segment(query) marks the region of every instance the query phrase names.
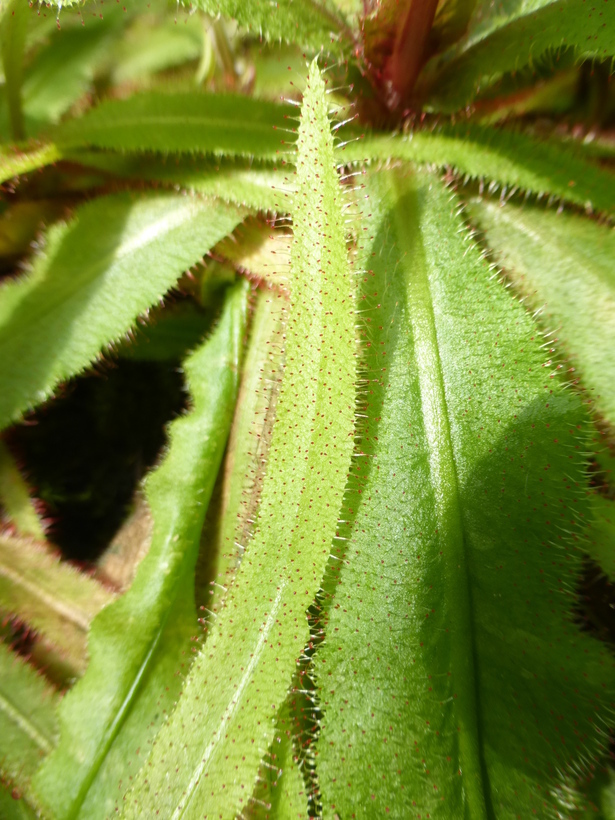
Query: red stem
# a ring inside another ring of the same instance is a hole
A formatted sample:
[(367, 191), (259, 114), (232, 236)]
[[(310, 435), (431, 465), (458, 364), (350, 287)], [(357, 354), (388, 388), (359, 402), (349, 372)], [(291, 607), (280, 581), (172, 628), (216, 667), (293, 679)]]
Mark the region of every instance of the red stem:
[(384, 73), (390, 85), (390, 97), (387, 101), (390, 109), (396, 108), (409, 98), (424, 62), (426, 41), (432, 26), (439, 0), (411, 0), (404, 19), (403, 23), (398, 30), (393, 51), (387, 63)]

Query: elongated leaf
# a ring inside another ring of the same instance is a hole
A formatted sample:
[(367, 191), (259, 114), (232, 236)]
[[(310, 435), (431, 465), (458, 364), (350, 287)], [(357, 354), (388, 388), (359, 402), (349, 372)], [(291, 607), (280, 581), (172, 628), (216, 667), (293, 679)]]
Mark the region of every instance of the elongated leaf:
[(388, 159), (392, 157), (411, 161), (452, 167), (460, 174), (469, 179), (492, 180), (496, 188), (521, 189), (536, 194), (554, 196), (582, 207), (590, 207), (611, 214), (615, 212), (615, 176), (608, 170), (591, 164), (576, 152), (567, 150), (556, 142), (543, 142), (511, 130), (489, 128), (471, 124), (466, 124), (429, 131), (417, 131), (405, 136), (382, 137), (366, 135), (365, 139), (349, 143), (340, 152), (341, 161), (355, 161), (361, 159)]
[(257, 164), (247, 160), (205, 160), (200, 157), (174, 156), (167, 158), (91, 152), (77, 151), (66, 154), (67, 159), (120, 176), (135, 179), (144, 179), (165, 183), (207, 196), (212, 196), (241, 206), (268, 211), (289, 211), (292, 191), (292, 171), (274, 168), (269, 163)]
[(497, 262), (505, 268), (508, 276), (529, 307), (539, 312), (539, 322), (549, 334), (547, 340), (573, 367), (570, 375), (581, 380), (600, 414), (615, 427), (615, 362), (611, 356), (604, 356), (604, 351), (615, 350), (615, 232), (609, 228), (576, 216), (509, 204), (503, 208), (491, 201), (475, 199), (468, 204), (469, 212), (483, 230)]
[(313, 656), (324, 717), (316, 757), (325, 818), (360, 816), (359, 805), (375, 817), (487, 818), (546, 817), (556, 814), (552, 787), (569, 767), (598, 754), (606, 739), (599, 729), (608, 720), (615, 691), (613, 658), (571, 622), (572, 590), (581, 559), (578, 536), (584, 507), (582, 412), (575, 395), (550, 378), (531, 319), (490, 274), (476, 248), (465, 243), (456, 203), (435, 179), (397, 170), (377, 176), (365, 211), (371, 215), (364, 257), (370, 268), (364, 286), (367, 393), (358, 459), (350, 477), (347, 510), (327, 585), (334, 592), (324, 628), (326, 640)]
[(48, 754), (55, 746), (57, 730), (55, 711), (57, 696), (55, 692), (35, 671), (8, 649), (6, 645), (0, 642), (0, 770), (4, 776), (10, 778), (19, 788), (23, 788), (28, 782), (44, 755)]
[(29, 493), (28, 488), (19, 470), (6, 446), (0, 440), (0, 504), (4, 509), (4, 522), (13, 527), (20, 535), (33, 537), (40, 540), (44, 539), (44, 530), (41, 522)]
[(86, 665), (86, 637), (92, 618), (114, 598), (104, 587), (63, 562), (45, 545), (31, 540), (0, 535), (0, 606), (4, 611), (15, 615), (41, 633), (44, 637), (55, 645), (74, 670), (82, 673)]
[(103, 103), (79, 119), (72, 120), (59, 127), (53, 136), (56, 144), (63, 149), (87, 145), (118, 150), (176, 152), (197, 152), (224, 155), (253, 156), (262, 159), (274, 159), (280, 154), (285, 155), (290, 150), (286, 144), (294, 142), (296, 136), (293, 132), (295, 111), (289, 106), (261, 101), (238, 95), (217, 95), (202, 93), (163, 94), (156, 91), (133, 95), (127, 100), (111, 100)]
[(193, 197), (155, 195), (137, 199), (127, 193), (98, 199), (82, 207), (72, 222), (50, 229), (46, 251), (35, 262), (33, 270), (27, 277), (7, 284), (0, 290), (0, 376), (3, 386), (0, 402), (0, 426), (5, 425), (29, 407), (47, 398), (59, 382), (79, 372), (98, 356), (105, 345), (117, 339), (129, 329), (139, 314), (161, 298), (185, 270), (201, 258), (209, 248), (232, 230), (244, 216), (244, 212), (233, 207)]
[(303, 105), (297, 162), (298, 195), (294, 205), (293, 288), (285, 342), (285, 371), (279, 399), (257, 524), (226, 601), (195, 664), (175, 712), (159, 734), (152, 755), (125, 801), (124, 817), (144, 817), (158, 812), (167, 817), (195, 818), (213, 814), (229, 819), (246, 806), (254, 785), (262, 753), (272, 740), (276, 712), (284, 701), (299, 656), (309, 635), (306, 611), (319, 586), (335, 528), (352, 451), (355, 375), (354, 303), (345, 243), (340, 188), (326, 112), (324, 83), (314, 61)]
[(213, 15), (219, 14), (236, 19), (239, 24), (246, 27), (256, 35), (270, 41), (284, 41), (290, 43), (295, 43), (318, 52), (323, 47), (327, 50), (339, 53), (344, 45), (349, 45), (341, 39), (344, 33), (345, 25), (344, 19), (336, 5), (328, 0), (302, 0), (298, 3), (291, 0), (280, 0), (273, 5), (259, 0), (182, 0)]
[(55, 162), (60, 158), (60, 152), (54, 144), (44, 144), (32, 147), (24, 146), (0, 146), (0, 184), (17, 176), (40, 168)]
[(210, 577), (211, 593), (207, 606), (210, 611), (217, 613), (247, 545), (260, 496), (275, 412), (280, 375), (286, 300), (275, 292), (261, 291), (255, 308), (249, 344), (225, 463), (222, 493), (221, 521), (215, 535), (206, 539), (210, 556)]
[(106, 818), (120, 798), (146, 757), (147, 748), (179, 692), (182, 673), (188, 668), (189, 638), (197, 632), (194, 599), (194, 569), (202, 524), (223, 452), (236, 395), (247, 302), (247, 283), (240, 283), (230, 290), (222, 316), (213, 336), (186, 360), (185, 369), (193, 400), (193, 411), (171, 424), (169, 450), (163, 464), (147, 481), (147, 496), (154, 520), (152, 544), (128, 592), (100, 613), (93, 623), (89, 638), (90, 665), (84, 677), (63, 700), (60, 710), (61, 737), (59, 746), (35, 777), (34, 788), (41, 803), (54, 818)]
[(280, 228), (272, 229), (271, 226), (254, 220), (248, 220), (237, 232), (237, 236), (222, 240), (216, 247), (216, 252), (231, 262), (240, 270), (264, 280), (279, 290), (288, 291), (291, 273), (290, 268), (290, 234)]
[(580, 0), (538, 0), (538, 2), (516, 3), (513, 13), (491, 14), (483, 25), (470, 26), (467, 37), (448, 52), (434, 60), (434, 65), (426, 68), (427, 74), (436, 74), (428, 103), (441, 110), (450, 111), (464, 107), (478, 91), (505, 72), (517, 70), (537, 60), (548, 51), (571, 47), (578, 57), (603, 60), (615, 56), (615, 10), (609, 1), (595, 7)]

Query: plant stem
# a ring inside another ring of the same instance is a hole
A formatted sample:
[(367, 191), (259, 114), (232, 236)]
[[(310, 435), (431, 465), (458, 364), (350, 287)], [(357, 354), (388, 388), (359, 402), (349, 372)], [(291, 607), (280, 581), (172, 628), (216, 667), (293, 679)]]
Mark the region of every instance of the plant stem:
[(390, 88), (389, 96), (387, 103), (390, 109), (396, 108), (410, 96), (423, 63), (426, 41), (432, 26), (439, 0), (411, 0), (405, 14), (402, 24), (398, 30), (393, 51), (387, 62), (385, 72)]

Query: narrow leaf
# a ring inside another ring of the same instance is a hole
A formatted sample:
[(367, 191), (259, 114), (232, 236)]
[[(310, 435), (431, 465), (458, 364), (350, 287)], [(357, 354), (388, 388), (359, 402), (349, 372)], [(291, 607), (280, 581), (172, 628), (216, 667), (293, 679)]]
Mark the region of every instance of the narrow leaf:
[(59, 649), (60, 653), (76, 672), (82, 673), (86, 666), (86, 640), (89, 627), (94, 616), (114, 598), (101, 584), (84, 575), (52, 553), (48, 546), (28, 539), (0, 535), (0, 608), (18, 617), (36, 630), (46, 639)]
[[(504, 208), (489, 200), (473, 199), (468, 205), (470, 215), (484, 231), (497, 263), (504, 267), (508, 277), (529, 308), (538, 312), (539, 323), (549, 335), (545, 338), (551, 353), (559, 353), (559, 360), (550, 355), (547, 364), (552, 370), (565, 368), (569, 377), (580, 380), (599, 413), (615, 428), (615, 360), (603, 352), (615, 349), (615, 232), (610, 228), (578, 216), (509, 203)], [(562, 362), (570, 360), (568, 366), (562, 366)]]
[(231, 206), (192, 197), (153, 195), (137, 199), (129, 194), (119, 194), (94, 201), (80, 208), (71, 223), (53, 227), (49, 232), (45, 252), (36, 259), (31, 274), (0, 287), (0, 373), (3, 389), (0, 399), (0, 427), (18, 418), (20, 413), (48, 397), (59, 382), (78, 373), (97, 357), (105, 346), (126, 332), (139, 314), (161, 298), (185, 270), (195, 263), (218, 241), (233, 230), (245, 213)]
[(155, 523), (150, 550), (139, 566), (132, 587), (93, 621), (89, 640), (90, 664), (84, 677), (65, 697), (60, 708), (61, 739), (57, 749), (37, 774), (33, 787), (46, 812), (59, 820), (76, 818), (103, 819), (115, 811), (116, 804), (139, 768), (156, 733), (180, 691), (182, 672), (186, 672), (190, 636), (195, 635), (194, 572), (201, 528), (226, 441), (236, 394), (247, 303), (247, 283), (239, 283), (229, 291), (223, 314), (213, 335), (185, 361), (185, 370), (193, 401), (193, 410), (171, 424), (169, 450), (161, 466), (147, 479), (147, 497)]
[(465, 241), (457, 204), (436, 178), (397, 169), (377, 175), (366, 208), (369, 230), (363, 259), (370, 266), (364, 282), (366, 373), (365, 417), (342, 524), (327, 585), (334, 591), (324, 629), (326, 639), (313, 658), (324, 717), (316, 757), (324, 817), (352, 817), (358, 806), (368, 806), (370, 816), (493, 819), (556, 815), (553, 788), (563, 773), (600, 753), (607, 739), (599, 730), (610, 718), (615, 687), (615, 668), (607, 649), (574, 626), (570, 614), (582, 550), (580, 518), (584, 510), (583, 442), (576, 427), (584, 421), (577, 396), (549, 377), (531, 319), (491, 275), (476, 248)]
[(2, 441), (0, 441), (0, 504), (4, 509), (3, 521), (15, 529), (18, 534), (35, 538), (40, 540), (44, 539), (44, 530), (29, 493), (28, 488), (11, 454)]
[(224, 95), (201, 93), (165, 94), (157, 92), (144, 92), (123, 100), (107, 100), (80, 118), (68, 121), (53, 133), (54, 141), (62, 150), (87, 145), (126, 151), (197, 152), (224, 155), (253, 156), (262, 159), (273, 159), (290, 151), (286, 143), (293, 143), (297, 135), (293, 131), (295, 112), (291, 106), (276, 104), (237, 95)]
[(280, 0), (274, 4), (264, 3), (260, 0), (189, 0), (190, 3), (210, 14), (234, 18), (242, 26), (246, 27), (257, 36), (273, 42), (280, 41), (295, 43), (319, 53), (322, 48), (335, 53), (340, 53), (344, 44), (342, 37), (345, 32), (344, 18), (334, 3), (329, 0), (302, 0), (298, 3), (291, 0)]
[(581, 0), (538, 0), (538, 2), (514, 4), (515, 11), (511, 14), (493, 12), (483, 25), (470, 25), (467, 37), (444, 54), (434, 59), (434, 64), (426, 67), (427, 76), (433, 76), (431, 92), (428, 96), (429, 104), (439, 110), (450, 111), (463, 108), (476, 93), (506, 72), (517, 70), (540, 59), (546, 52), (572, 48), (578, 58), (604, 60), (615, 56), (615, 9), (611, 2), (604, 2), (599, 6), (589, 5)]
[(611, 214), (615, 213), (615, 177), (609, 170), (590, 163), (576, 152), (563, 147), (561, 143), (537, 140), (516, 131), (483, 127), (473, 123), (458, 126), (446, 127), (432, 131), (415, 131), (406, 136), (391, 136), (366, 135), (363, 140), (351, 142), (340, 151), (340, 159), (346, 162), (359, 160), (396, 158), (444, 167), (449, 166), (465, 178), (492, 181), (496, 189), (521, 189), (533, 194), (553, 196), (582, 207), (588, 207)]
[(27, 146), (0, 146), (0, 184), (18, 176), (54, 163), (60, 158), (60, 152), (54, 144), (43, 144), (31, 147)]
[(336, 525), (351, 454), (354, 419), (355, 360), (354, 305), (344, 233), (340, 185), (335, 169), (332, 135), (327, 121), (324, 83), (314, 61), (303, 103), (297, 160), (297, 197), (293, 207), (294, 240), (292, 250), (293, 285), (285, 343), (285, 368), (256, 526), (233, 584), (192, 671), (174, 714), (159, 734), (152, 755), (125, 801), (124, 817), (144, 817), (158, 812), (165, 817), (195, 818), (213, 814), (231, 819), (248, 804), (264, 749), (272, 740), (276, 713), (284, 701), (299, 656), (309, 636), (306, 610), (318, 589)]
[(30, 667), (0, 642), (0, 771), (20, 788), (24, 788), (43, 757), (55, 747), (57, 730), (55, 710), (58, 698), (54, 690)]

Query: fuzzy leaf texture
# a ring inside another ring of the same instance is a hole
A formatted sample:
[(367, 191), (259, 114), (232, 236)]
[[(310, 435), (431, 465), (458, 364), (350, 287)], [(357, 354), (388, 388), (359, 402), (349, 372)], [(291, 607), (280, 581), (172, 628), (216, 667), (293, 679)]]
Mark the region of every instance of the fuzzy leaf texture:
[(260, 159), (274, 159), (280, 155), (285, 156), (290, 149), (284, 145), (297, 137), (292, 132), (296, 112), (292, 107), (236, 95), (220, 95), (204, 93), (176, 93), (144, 92), (123, 100), (111, 100), (104, 102), (80, 118), (68, 121), (57, 129), (53, 136), (56, 143), (62, 150), (86, 145), (123, 151), (196, 152), (236, 156), (253, 156)]
[(615, 668), (608, 649), (577, 629), (570, 614), (582, 550), (581, 523), (586, 509), (581, 405), (575, 395), (550, 375), (533, 321), (493, 277), (464, 232), (455, 201), (436, 178), (400, 168), (373, 176), (365, 209), (369, 231), (363, 254), (366, 268), (363, 295), (368, 386), (356, 460), (349, 480), (347, 509), (331, 563), (322, 625), (326, 640), (313, 657), (323, 718), (316, 759), (325, 817), (375, 817), (502, 819), (555, 816), (560, 777), (602, 753), (615, 693)]
[(158, 735), (152, 755), (125, 801), (125, 819), (159, 814), (176, 820), (215, 815), (229, 819), (248, 806), (264, 749), (273, 741), (276, 714), (284, 702), (299, 658), (310, 636), (306, 613), (320, 585), (335, 531), (353, 446), (356, 357), (353, 290), (346, 248), (340, 184), (335, 167), (332, 137), (327, 119), (324, 81), (314, 60), (302, 107), (297, 156), (297, 195), (293, 206), (292, 289), (284, 349), (285, 366), (255, 529), (222, 610), (210, 628), (205, 646), (196, 660), (174, 714)]
[(319, 52), (324, 45), (324, 49), (339, 55), (344, 45), (343, 35), (346, 34), (343, 13), (329, 0), (280, 0), (273, 4), (264, 0), (181, 0), (187, 5), (195, 6), (212, 15), (220, 15), (233, 18), (242, 26), (246, 27), (257, 36), (271, 42), (279, 42), (296, 43), (302, 47)]
[(613, 229), (573, 214), (538, 209), (529, 205), (521, 206), (510, 203), (503, 207), (488, 199), (474, 199), (468, 203), (469, 214), (484, 231), (486, 240), (493, 249), (494, 260), (505, 269), (508, 278), (529, 308), (536, 312), (540, 324), (547, 333), (546, 340), (550, 354), (558, 354), (553, 365), (564, 369), (569, 377), (579, 379), (599, 414), (615, 428), (615, 360), (603, 352), (615, 350), (615, 233)]
[(146, 481), (147, 498), (154, 521), (152, 543), (128, 592), (101, 612), (92, 625), (89, 638), (90, 664), (84, 677), (64, 698), (59, 713), (61, 732), (59, 747), (45, 762), (34, 780), (34, 791), (46, 814), (57, 820), (98, 820), (110, 815), (139, 768), (156, 733), (177, 696), (191, 656), (190, 641), (197, 629), (194, 596), (194, 570), (204, 517), (225, 446), (236, 396), (247, 305), (247, 283), (239, 283), (229, 290), (221, 318), (211, 337), (189, 356), (184, 366), (194, 405), (190, 412), (170, 425), (170, 447), (161, 466)]
[(581, 207), (591, 208), (611, 214), (615, 213), (615, 176), (609, 169), (598, 167), (561, 143), (537, 140), (515, 130), (487, 128), (473, 123), (439, 128), (432, 131), (419, 130), (403, 136), (385, 136), (367, 133), (361, 141), (351, 142), (340, 151), (340, 158), (349, 161), (397, 158), (418, 163), (449, 167), (467, 180), (478, 179), (491, 182), (495, 190), (521, 189), (537, 196), (553, 196)]
[(483, 23), (470, 24), (467, 36), (442, 55), (435, 58), (432, 66), (428, 65), (425, 70), (428, 77), (435, 75), (433, 90), (428, 96), (429, 104), (440, 110), (453, 111), (462, 108), (482, 89), (504, 73), (517, 70), (540, 59), (547, 53), (571, 48), (579, 58), (605, 60), (615, 56), (615, 5), (609, 0), (594, 5), (583, 0), (538, 0), (538, 2), (514, 3), (510, 12), (500, 12), (503, 4), (481, 3), (478, 12), (487, 9), (487, 16)]
[(240, 222), (246, 212), (230, 206), (194, 197), (158, 194), (137, 199), (129, 194), (118, 194), (98, 199), (80, 208), (71, 222), (49, 229), (45, 251), (35, 259), (32, 271), (20, 279), (5, 283), (0, 289), (0, 377), (3, 387), (0, 397), (0, 427), (5, 426), (29, 408), (47, 398), (59, 382), (78, 373), (99, 356), (103, 348), (127, 332), (138, 316), (159, 300), (182, 274)]

